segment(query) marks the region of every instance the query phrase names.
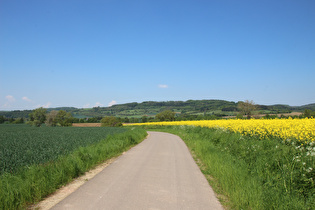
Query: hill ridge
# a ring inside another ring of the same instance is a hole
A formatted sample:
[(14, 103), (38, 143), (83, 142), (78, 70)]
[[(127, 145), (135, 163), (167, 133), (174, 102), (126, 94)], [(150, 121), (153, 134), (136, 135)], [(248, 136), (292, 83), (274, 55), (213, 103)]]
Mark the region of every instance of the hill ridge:
[[(205, 99), (201, 100), (172, 101), (155, 101), (131, 102), (122, 104), (118, 104), (108, 107), (79, 108), (73, 107), (65, 107), (47, 108), (48, 112), (55, 110), (64, 110), (68, 112), (71, 112), (74, 117), (78, 118), (101, 117), (106, 116), (129, 117), (133, 117), (138, 118), (144, 116), (152, 117), (164, 110), (168, 109), (172, 110), (178, 114), (183, 114), (198, 115), (202, 114), (224, 116), (233, 115), (237, 110), (237, 106), (239, 102), (215, 99)], [(315, 103), (298, 106), (292, 106), (283, 104), (267, 105), (261, 105), (257, 104), (258, 109), (261, 113), (268, 114), (286, 113), (295, 112), (303, 112), (306, 108), (315, 111)], [(17, 110), (13, 111), (0, 111), (0, 116), (11, 117), (15, 118), (22, 117), (26, 118), (32, 110)]]

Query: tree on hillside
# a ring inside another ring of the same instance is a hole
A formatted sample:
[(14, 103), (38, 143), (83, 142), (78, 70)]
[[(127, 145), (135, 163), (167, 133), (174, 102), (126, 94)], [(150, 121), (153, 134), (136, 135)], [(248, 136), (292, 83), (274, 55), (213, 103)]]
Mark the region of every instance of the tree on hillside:
[(72, 124), (72, 118), (73, 118), (71, 114), (72, 113), (69, 113), (63, 110), (62, 110), (58, 111), (58, 112), (56, 116), (56, 120), (58, 124), (59, 122), (60, 126), (64, 127), (67, 126), (71, 126)]
[(254, 102), (252, 101), (245, 100), (247, 101), (243, 102), (239, 102), (238, 104), (238, 108), (241, 112), (242, 114), (247, 115), (247, 118), (250, 119), (252, 115), (252, 113), (255, 109), (256, 111), (256, 106)]
[(174, 112), (170, 110), (167, 110), (163, 111), (159, 113), (155, 116), (157, 120), (158, 119), (160, 121), (174, 121), (175, 117), (175, 112)]
[(29, 117), (30, 119), (29, 124), (33, 125), (37, 127), (39, 127), (45, 122), (46, 118), (46, 111), (48, 110), (42, 107), (35, 109), (31, 114), (30, 112)]
[(142, 116), (141, 121), (142, 123), (146, 123), (148, 120), (147, 116)]
[(122, 124), (119, 119), (113, 116), (108, 116), (101, 119), (101, 127), (118, 127), (122, 126)]
[(22, 117), (23, 118), (18, 118), (13, 121), (12, 123), (15, 124), (23, 124), (24, 122), (24, 118)]
[(46, 120), (45, 124), (48, 126), (55, 126), (57, 125), (57, 121), (56, 119), (58, 112), (59, 111), (53, 110), (51, 112), (46, 115)]
[(312, 112), (310, 109), (305, 109), (302, 115), (302, 117), (307, 118), (315, 117), (315, 111)]
[(0, 124), (4, 123), (5, 121), (5, 117), (4, 116), (0, 116)]
[(67, 112), (63, 110), (55, 111), (57, 110), (52, 110), (51, 112), (46, 115), (46, 122), (45, 122), (47, 126), (55, 126), (59, 125), (63, 127), (67, 126), (71, 126), (73, 121), (73, 117), (72, 117), (71, 113)]

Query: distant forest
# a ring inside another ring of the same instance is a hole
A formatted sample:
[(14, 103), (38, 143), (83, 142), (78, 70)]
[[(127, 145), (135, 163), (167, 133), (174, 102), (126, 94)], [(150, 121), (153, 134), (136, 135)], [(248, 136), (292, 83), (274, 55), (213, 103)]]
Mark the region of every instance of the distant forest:
[[(165, 110), (172, 110), (176, 115), (176, 120), (185, 120), (208, 119), (218, 119), (218, 118), (235, 116), (239, 113), (238, 106), (240, 102), (236, 102), (221, 100), (190, 100), (186, 101), (167, 101), (163, 102), (147, 101), (140, 103), (135, 102), (123, 104), (117, 104), (110, 107), (77, 108), (71, 107), (48, 108), (47, 112), (54, 110), (63, 110), (72, 114), (74, 121), (97, 122), (103, 117), (108, 116), (114, 116), (120, 118), (124, 122), (152, 121), (154, 119), (155, 115)], [(315, 103), (302, 106), (276, 105), (256, 105), (256, 109), (254, 115), (270, 115), (297, 112), (303, 112), (306, 110), (315, 111)], [(14, 122), (13, 121), (19, 118), (28, 119), (30, 114), (33, 110), (17, 110), (13, 111), (0, 111), (0, 118)]]

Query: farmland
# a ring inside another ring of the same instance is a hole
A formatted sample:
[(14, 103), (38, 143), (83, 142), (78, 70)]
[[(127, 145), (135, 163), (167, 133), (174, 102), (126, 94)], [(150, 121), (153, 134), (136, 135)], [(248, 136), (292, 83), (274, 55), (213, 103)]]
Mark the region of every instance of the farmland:
[(127, 149), (143, 140), (147, 133), (143, 129), (139, 129), (95, 127), (32, 127), (25, 125), (0, 125), (0, 209), (14, 209), (23, 208), (27, 205), (38, 201), (53, 192), (57, 189), (96, 165), (114, 156), (118, 155)]
[(315, 203), (315, 143), (314, 139), (315, 135), (315, 119), (295, 119), (253, 120), (224, 120), (202, 121), (164, 122), (138, 124), (149, 130), (155, 130), (173, 133), (181, 137), (189, 148), (209, 182), (221, 199), (221, 203), (228, 209), (314, 209)]
[(79, 128), (47, 127), (42, 127), (38, 128), (25, 125), (1, 125), (0, 128), (0, 173), (7, 172), (16, 172), (20, 167), (27, 166), (34, 164), (42, 164), (49, 161), (56, 160), (61, 155), (67, 154), (77, 148), (87, 146), (106, 138), (107, 135), (126, 132), (126, 130), (122, 128), (90, 128), (86, 129)]
[(235, 132), (245, 135), (250, 136), (256, 136), (261, 139), (272, 138), (277, 138), (285, 140), (289, 139), (293, 139), (301, 143), (309, 143), (315, 141), (315, 119), (294, 119), (288, 118), (290, 119), (260, 119), (242, 120), (238, 119), (222, 120), (212, 120), (190, 121), (161, 122), (141, 123), (136, 125), (185, 125), (205, 127), (212, 128), (218, 128), (227, 129), (228, 131)]

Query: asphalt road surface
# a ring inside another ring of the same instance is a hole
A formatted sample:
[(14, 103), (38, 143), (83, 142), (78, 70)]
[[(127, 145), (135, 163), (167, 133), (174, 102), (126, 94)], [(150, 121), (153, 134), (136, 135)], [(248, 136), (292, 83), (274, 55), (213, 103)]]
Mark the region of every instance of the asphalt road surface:
[(135, 210), (150, 209), (154, 210), (161, 209), (168, 209), (172, 210), (181, 209), (191, 209), (195, 210), (200, 209), (223, 209), (213, 192), (206, 179), (194, 161), (185, 143), (177, 136), (170, 134), (159, 132), (148, 132), (149, 135), (147, 139), (124, 154), (101, 172), (52, 208), (53, 210), (62, 209), (80, 209), (89, 210), (102, 209), (125, 210), (130, 209)]

